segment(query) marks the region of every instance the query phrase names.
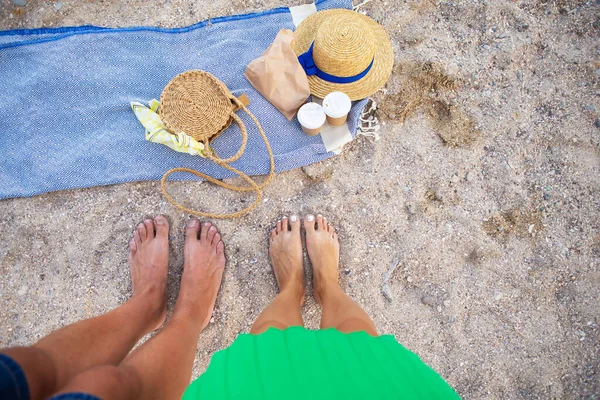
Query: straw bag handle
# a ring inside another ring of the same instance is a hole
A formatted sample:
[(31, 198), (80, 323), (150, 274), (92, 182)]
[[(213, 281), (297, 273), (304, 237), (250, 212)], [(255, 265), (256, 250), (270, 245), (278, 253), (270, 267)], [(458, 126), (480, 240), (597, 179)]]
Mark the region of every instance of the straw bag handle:
[[(230, 166), (228, 163), (237, 160), (243, 153), (247, 139), (247, 133), (246, 128), (242, 120), (232, 111), (231, 115), (233, 119), (238, 125), (242, 133), (242, 145), (235, 155), (226, 159), (222, 159), (207, 152), (207, 158), (224, 168), (243, 178), (251, 186), (237, 186), (228, 184), (198, 171), (187, 168), (175, 168), (166, 172), (161, 180), (161, 188), (163, 193), (169, 202), (174, 206), (183, 211), (200, 217), (228, 219), (239, 217), (249, 212), (257, 206), (262, 198), (262, 194), (261, 190), (270, 182), (274, 175), (274, 158), (270, 144), (258, 120), (237, 98), (233, 98), (233, 100), (239, 108), (243, 109), (251, 118), (258, 128), (269, 154), (270, 162), (270, 170), (268, 176), (262, 184), (258, 185), (246, 174)], [(256, 192), (256, 199), (252, 204), (242, 210), (232, 213), (218, 214), (193, 210), (178, 203), (169, 195), (166, 189), (166, 181), (168, 176), (175, 172), (187, 172), (193, 174), (219, 186), (235, 191), (252, 191)]]
[[(270, 162), (270, 170), (268, 175), (264, 182), (257, 187), (261, 190), (269, 184), (274, 175), (274, 158), (270, 144), (257, 118), (248, 110), (244, 104), (234, 97), (232, 97), (232, 101), (241, 109), (249, 115), (258, 128), (269, 154)], [(236, 173), (241, 176), (242, 172), (233, 169), (229, 166), (222, 165), (222, 163), (228, 163), (237, 160), (239, 156), (236, 158), (237, 154), (227, 159), (222, 159), (215, 157), (211, 154), (207, 152), (207, 158), (229, 170)], [(236, 186), (227, 184), (219, 181), (219, 185), (228, 189), (238, 191), (249, 191), (256, 190), (252, 187)], [(244, 124), (234, 111), (232, 111), (231, 116), (240, 127), (242, 134), (242, 139), (244, 142), (244, 135), (246, 132), (246, 128)], [(239, 148), (238, 153), (243, 153), (243, 148)]]
[[(228, 158), (224, 159), (212, 156), (211, 152), (206, 152), (206, 157), (216, 162), (216, 159), (218, 159), (222, 162), (229, 163), (233, 162), (240, 158), (244, 153), (248, 138), (247, 133), (247, 129), (245, 125), (241, 119), (236, 115), (235, 111), (232, 111), (231, 114), (232, 119), (238, 124), (242, 138), (242, 142), (237, 152), (232, 156)], [(210, 139), (205, 139), (203, 143), (206, 149), (210, 149)]]

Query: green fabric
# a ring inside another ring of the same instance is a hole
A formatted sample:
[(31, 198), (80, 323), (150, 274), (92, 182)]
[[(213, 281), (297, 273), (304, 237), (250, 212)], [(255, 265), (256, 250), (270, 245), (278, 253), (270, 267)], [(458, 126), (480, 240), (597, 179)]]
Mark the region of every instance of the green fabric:
[(240, 334), (230, 347), (214, 354), (206, 372), (189, 386), (183, 396), (183, 400), (208, 399), (359, 399), (459, 399), (458, 395), (442, 378), (415, 355), (396, 342), (392, 335), (373, 337), (364, 332), (342, 333), (334, 329), (313, 331), (298, 327), (291, 327), (285, 330), (270, 328), (260, 335)]

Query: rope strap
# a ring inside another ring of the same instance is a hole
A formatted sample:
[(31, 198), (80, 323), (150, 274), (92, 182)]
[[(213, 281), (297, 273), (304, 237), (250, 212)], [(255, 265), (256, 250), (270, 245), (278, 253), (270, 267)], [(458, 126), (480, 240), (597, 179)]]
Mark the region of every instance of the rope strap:
[[(258, 128), (264, 142), (269, 155), (270, 163), (270, 170), (268, 175), (264, 182), (259, 185), (245, 173), (234, 168), (228, 164), (240, 158), (243, 154), (247, 141), (247, 130), (242, 120), (232, 110), (232, 119), (239, 125), (242, 138), (242, 144), (236, 154), (226, 159), (222, 159), (210, 152), (206, 152), (206, 157), (222, 167), (234, 173), (244, 179), (250, 186), (237, 186), (225, 183), (201, 172), (187, 168), (174, 168), (166, 172), (161, 180), (161, 189), (164, 195), (171, 204), (177, 208), (187, 213), (206, 218), (225, 219), (229, 219), (241, 217), (249, 212), (257, 206), (262, 198), (262, 194), (261, 190), (269, 184), (274, 175), (274, 156), (269, 142), (258, 120), (237, 98), (233, 97), (232, 101), (240, 108), (249, 115)], [(220, 214), (208, 212), (198, 211), (184, 206), (176, 202), (168, 193), (166, 187), (167, 177), (171, 174), (177, 172), (184, 172), (193, 174), (221, 187), (234, 191), (241, 192), (254, 191), (256, 194), (256, 199), (252, 204), (242, 210), (236, 212)]]

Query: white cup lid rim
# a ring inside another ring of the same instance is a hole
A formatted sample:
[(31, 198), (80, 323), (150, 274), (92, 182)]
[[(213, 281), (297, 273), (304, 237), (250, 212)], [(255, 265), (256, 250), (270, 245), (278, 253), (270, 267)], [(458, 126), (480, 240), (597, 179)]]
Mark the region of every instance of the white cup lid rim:
[(325, 122), (326, 118), (325, 112), (324, 112), (322, 107), (318, 103), (310, 102), (305, 104), (299, 109), (297, 117), (300, 124), (304, 127), (308, 129), (316, 129), (322, 127)]
[(329, 117), (334, 118), (339, 118), (344, 116), (348, 114), (351, 108), (351, 100), (345, 93), (341, 92), (330, 92), (323, 100), (323, 108), (325, 112)]

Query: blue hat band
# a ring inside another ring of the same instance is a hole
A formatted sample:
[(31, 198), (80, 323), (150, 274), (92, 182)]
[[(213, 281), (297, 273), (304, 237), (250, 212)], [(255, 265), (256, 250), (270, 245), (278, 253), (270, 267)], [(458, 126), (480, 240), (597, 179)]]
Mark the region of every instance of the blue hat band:
[(348, 77), (340, 77), (326, 73), (318, 68), (314, 62), (313, 57), (313, 51), (314, 41), (308, 51), (300, 55), (298, 59), (308, 77), (315, 75), (321, 79), (329, 82), (342, 84), (355, 82), (363, 78), (369, 72), (372, 67), (374, 62), (374, 57), (367, 69), (356, 75)]

